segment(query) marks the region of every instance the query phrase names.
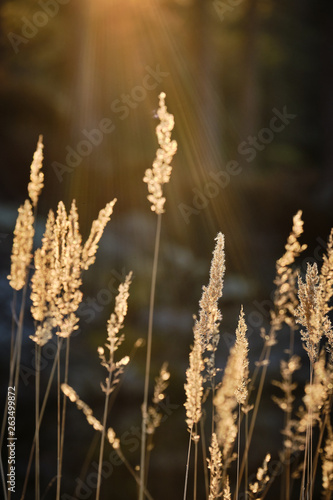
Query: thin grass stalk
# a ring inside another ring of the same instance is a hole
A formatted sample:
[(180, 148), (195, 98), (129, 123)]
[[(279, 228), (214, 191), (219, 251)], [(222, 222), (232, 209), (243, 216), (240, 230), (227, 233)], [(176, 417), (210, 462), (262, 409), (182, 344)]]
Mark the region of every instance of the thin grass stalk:
[[(286, 451), (286, 462), (284, 478), (285, 486), (285, 500), (290, 500), (290, 457), (291, 455), (289, 447)], [(293, 354), (294, 348), (294, 329), (292, 326), (290, 329), (290, 335), (289, 356), (289, 360)], [(288, 428), (291, 417), (291, 409), (288, 409), (286, 415), (285, 428)]]
[[(309, 459), (310, 447), (310, 431), (312, 435), (312, 429), (310, 429), (312, 425), (312, 411), (310, 407), (310, 422), (307, 423), (305, 449), (304, 453), (303, 468), (301, 484), (300, 493), (300, 499), (303, 500), (305, 499), (305, 493), (307, 493), (309, 484), (309, 463), (310, 457)], [(310, 386), (312, 386), (312, 375), (313, 369), (311, 361), (310, 362)], [(305, 481), (306, 477), (307, 479), (306, 490), (305, 487)]]
[(204, 476), (205, 486), (206, 500), (208, 500), (209, 494), (209, 481), (208, 474), (207, 461), (206, 446), (206, 442), (204, 428), (204, 420), (203, 416), (200, 420), (200, 426), (201, 442), (202, 446), (203, 462)]
[(143, 484), (147, 484), (148, 478), (149, 468), (150, 464), (151, 450), (153, 441), (153, 437), (152, 435), (148, 435), (148, 438), (146, 442), (147, 449), (146, 453), (145, 470), (145, 483)]
[(149, 381), (150, 374), (151, 356), (152, 340), (153, 318), (155, 295), (157, 271), (160, 241), (161, 227), (162, 213), (157, 213), (157, 223), (155, 240), (155, 244), (153, 265), (151, 287), (149, 313), (147, 347), (144, 388), (144, 398), (142, 408), (142, 431), (140, 463), (140, 477), (139, 500), (143, 500), (144, 496), (143, 489), (145, 485), (145, 466), (146, 444), (146, 435), (147, 419), (148, 403)]
[(45, 500), (46, 497), (49, 491), (54, 483), (57, 479), (57, 475), (50, 480), (50, 481), (46, 487), (42, 496), (41, 495), (41, 500)]
[[(16, 346), (15, 337), (15, 331), (17, 323), (16, 316), (16, 304), (17, 292), (15, 289), (13, 295), (12, 312), (12, 316), (11, 339), (10, 354), (9, 375), (9, 379), (8, 386), (13, 386), (13, 377), (15, 365)], [(0, 439), (0, 451), (2, 448), (3, 440), (5, 432), (7, 420), (8, 402), (7, 397), (4, 409), (1, 428)], [(0, 470), (4, 492), (4, 498), (7, 499), (7, 494), (6, 481), (3, 467), (2, 456), (0, 456)]]
[[(310, 500), (312, 500), (312, 468), (313, 460), (312, 462), (313, 454), (313, 433), (312, 422), (313, 418), (312, 411), (312, 407), (310, 410), (310, 441), (309, 460), (308, 481), (308, 485), (307, 490), (309, 490), (310, 494), (309, 493)], [(312, 386), (313, 376), (313, 368), (311, 365), (311, 372), (310, 383)]]
[(46, 406), (49, 394), (53, 380), (55, 371), (57, 366), (57, 362), (60, 352), (62, 345), (62, 339), (60, 339), (60, 343), (53, 363), (49, 379), (45, 393), (42, 405), (40, 412), (39, 420), (39, 424), (36, 428), (34, 437), (30, 452), (28, 464), (24, 482), (21, 495), (20, 500), (24, 500), (27, 488), (28, 481), (34, 453), (36, 444), (36, 436), (42, 421)]
[[(244, 453), (245, 463), (245, 480), (244, 495), (244, 499), (247, 500), (247, 496), (248, 474), (248, 452), (247, 447)], [(248, 441), (248, 412), (246, 412), (245, 419), (245, 443), (249, 442)]]
[(16, 306), (17, 296), (17, 292), (14, 288), (13, 292), (12, 313), (11, 339), (10, 354), (10, 371), (13, 370), (13, 365), (12, 367), (14, 356), (14, 349), (16, 344), (15, 341), (15, 331), (17, 323), (16, 318)]
[(2, 456), (0, 452), (0, 470), (3, 487), (4, 495), (4, 499), (7, 500), (7, 493), (6, 482), (3, 465)]
[[(18, 326), (15, 344), (14, 353), (15, 377), (14, 381), (16, 400), (18, 396), (19, 376), (20, 370), (20, 365), (22, 345), (22, 339), (24, 318), (26, 298), (28, 285), (28, 279), (27, 279), (23, 288), (22, 295), (22, 299), (19, 317), (18, 320)], [(16, 361), (15, 358), (15, 351), (17, 351), (16, 354)], [(14, 385), (10, 383), (9, 385)]]
[(331, 413), (331, 410), (332, 398), (330, 394), (330, 399), (329, 404), (328, 406), (329, 410), (325, 412), (325, 414), (324, 421), (321, 421), (320, 434), (318, 440), (315, 457), (314, 458), (313, 462), (312, 481), (312, 487), (311, 494), (313, 494), (314, 485), (319, 456), (321, 448), (321, 445), (325, 429), (328, 421), (328, 417)]
[[(23, 287), (22, 297), (16, 337), (15, 341), (15, 345), (13, 355), (13, 364), (10, 371), (10, 377), (9, 386), (13, 386), (13, 384), (15, 388), (16, 402), (17, 405), (18, 397), (19, 380), (22, 344), (23, 327), (24, 319), (25, 307), (27, 290), (28, 286), (28, 276)], [(3, 441), (5, 427), (8, 408), (8, 402), (6, 401), (3, 424), (3, 432), (1, 437), (0, 448), (1, 450)], [(11, 492), (9, 489), (7, 498), (10, 500), (11, 496)], [(15, 370), (15, 378), (14, 375), (14, 368)], [(37, 497), (36, 500), (40, 500)], [(12, 381), (14, 377), (14, 382)]]
[(36, 368), (35, 391), (35, 419), (36, 435), (35, 433), (36, 441), (35, 464), (35, 500), (40, 500), (40, 476), (39, 463), (40, 459), (39, 454), (40, 451), (39, 446), (39, 438), (40, 420), (39, 409), (40, 387), (40, 347), (36, 342), (35, 347)]
[(193, 424), (192, 424), (190, 432), (189, 442), (188, 449), (186, 465), (185, 477), (184, 488), (183, 500), (186, 500), (187, 490), (188, 484), (189, 466), (190, 460), (191, 446), (192, 436)]
[(240, 415), (240, 404), (238, 404), (238, 424), (237, 443), (237, 465), (236, 484), (236, 492), (235, 494), (236, 500), (238, 500), (239, 488), (240, 487), (239, 480), (239, 472), (240, 452)]
[(215, 395), (215, 379), (213, 378), (211, 382), (212, 394), (212, 399), (211, 397), (212, 405), (212, 414), (211, 429), (211, 433), (212, 435), (215, 431), (215, 407), (214, 403)]
[[(306, 494), (309, 499), (312, 500), (312, 493), (311, 495), (312, 487), (312, 467), (313, 445), (313, 439), (312, 420), (313, 420), (312, 416), (313, 412), (312, 411), (312, 407), (310, 407), (310, 411), (309, 434), (309, 444), (307, 464), (307, 481)], [(312, 386), (313, 382), (313, 365), (311, 362), (310, 367), (310, 386)], [(310, 496), (309, 493), (309, 489), (310, 491)]]
[[(59, 482), (60, 476), (60, 451), (61, 429), (61, 391), (60, 387), (61, 383), (61, 374), (60, 372), (61, 368), (60, 359), (59, 355), (57, 362), (57, 481), (56, 498), (59, 499), (60, 490), (60, 486)], [(59, 336), (57, 336), (57, 343), (59, 346)]]
[[(141, 483), (140, 479), (131, 466), (119, 448), (118, 447), (115, 451), (119, 457), (123, 462), (125, 466), (129, 472), (135, 480), (139, 487), (141, 487)], [(143, 490), (145, 495), (148, 500), (153, 500), (153, 498), (148, 491), (144, 485)]]
[(268, 362), (270, 355), (271, 349), (271, 345), (268, 345), (267, 348), (260, 380), (256, 399), (250, 426), (247, 439), (245, 444), (245, 448), (241, 464), (238, 483), (240, 483), (244, 472), (245, 464), (245, 459), (247, 462), (248, 453), (252, 437), (256, 419), (258, 411), (262, 393), (264, 383), (267, 371), (268, 366)]
[[(67, 398), (65, 394), (63, 396), (63, 402), (61, 422), (60, 448), (59, 465), (58, 469), (57, 484), (57, 500), (60, 500), (61, 481), (63, 456), (64, 444), (65, 426), (66, 408)], [(64, 381), (67, 385), (68, 381), (69, 356), (70, 346), (70, 336), (66, 338), (66, 341), (65, 370)], [(58, 360), (61, 359), (59, 355)], [(60, 390), (60, 384), (59, 387)]]
[[(198, 458), (198, 440), (196, 440), (194, 444), (195, 444), (195, 447), (194, 452), (195, 450), (194, 459), (194, 485), (193, 496), (193, 500), (196, 500), (197, 498), (197, 486)], [(197, 423), (195, 423), (195, 434), (197, 437)]]
[[(90, 446), (80, 471), (79, 478), (83, 481), (86, 475), (91, 462), (91, 460), (95, 452), (96, 447), (99, 441), (99, 437), (97, 433), (95, 433), (91, 441)], [(126, 372), (129, 367), (129, 363), (125, 368), (123, 375), (120, 379), (112, 393), (109, 399), (108, 412), (108, 416), (110, 412), (117, 395), (126, 377)], [(136, 341), (133, 346), (129, 355), (130, 360), (133, 360), (137, 350), (141, 344)]]
[(96, 500), (99, 500), (100, 495), (101, 479), (102, 466), (104, 450), (104, 446), (106, 430), (106, 425), (108, 413), (108, 409), (110, 392), (111, 385), (112, 373), (111, 367), (113, 366), (113, 349), (111, 349), (110, 354), (110, 368), (109, 375), (107, 381), (105, 401), (103, 417), (103, 423), (102, 421), (103, 429), (101, 439), (101, 441), (99, 457), (98, 476), (96, 492)]

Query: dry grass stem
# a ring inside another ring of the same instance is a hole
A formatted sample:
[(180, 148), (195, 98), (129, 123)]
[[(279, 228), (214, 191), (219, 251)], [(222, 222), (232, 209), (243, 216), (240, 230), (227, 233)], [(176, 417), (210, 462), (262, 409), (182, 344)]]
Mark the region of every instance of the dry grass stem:
[(33, 160), (30, 169), (30, 181), (28, 185), (28, 193), (34, 207), (38, 206), (37, 205), (39, 196), (44, 185), (44, 175), (41, 170), (43, 161), (43, 138), (40, 134), (36, 150), (33, 156)]
[(171, 162), (177, 150), (177, 143), (175, 140), (171, 140), (171, 133), (174, 127), (174, 116), (168, 112), (165, 103), (166, 94), (163, 91), (159, 96), (159, 106), (157, 113), (160, 123), (156, 128), (156, 133), (159, 146), (152, 167), (146, 170), (143, 180), (147, 183), (149, 194), (147, 197), (151, 204), (151, 210), (159, 214), (164, 213), (164, 205), (166, 200), (163, 194), (162, 185), (169, 182), (172, 170)]
[(223, 489), (223, 500), (231, 500), (231, 494), (229, 480), (229, 476), (227, 476), (227, 477), (224, 488)]
[(189, 356), (189, 367), (186, 371), (186, 379), (187, 381), (185, 385), (186, 401), (184, 405), (186, 409), (186, 413), (188, 430), (191, 432), (194, 424), (200, 421), (202, 414), (203, 381), (203, 377), (202, 373), (204, 369), (204, 364), (202, 358), (202, 352), (201, 345), (198, 338), (194, 338), (194, 343)]
[[(147, 426), (146, 431), (148, 435), (153, 435), (155, 431), (160, 425), (163, 414), (159, 409), (159, 405), (165, 398), (165, 392), (169, 384), (170, 377), (170, 373), (168, 370), (168, 363), (164, 362), (160, 370), (159, 376), (155, 380), (155, 384), (153, 398), (152, 400), (153, 404), (148, 407), (148, 411)], [(152, 443), (150, 443), (150, 448), (152, 447)]]
[(215, 500), (222, 497), (222, 488), (221, 490), (222, 482), (222, 454), (218, 444), (216, 433), (212, 433), (211, 446), (209, 447), (210, 455), (210, 459), (207, 459), (208, 467), (210, 470), (209, 499), (207, 500)]
[(124, 320), (126, 316), (128, 307), (129, 288), (131, 283), (132, 273), (130, 272), (126, 277), (124, 283), (119, 284), (118, 293), (115, 300), (115, 308), (108, 321), (107, 326), (107, 341), (105, 346), (108, 351), (108, 359), (106, 358), (104, 347), (99, 347), (98, 352), (102, 366), (106, 368), (110, 375), (106, 379), (105, 385), (101, 384), (102, 390), (109, 396), (119, 381), (119, 377), (123, 373), (124, 367), (129, 363), (129, 356), (125, 356), (117, 362), (114, 361), (114, 355), (116, 351), (120, 346), (124, 340), (124, 335), (119, 333), (124, 325)]
[(247, 397), (248, 369), (248, 346), (246, 336), (246, 327), (243, 310), (241, 308), (236, 334), (236, 343), (231, 349), (227, 362), (221, 385), (216, 394), (214, 401), (216, 407), (218, 420), (217, 425), (217, 434), (218, 440), (222, 447), (224, 462), (226, 462), (237, 435), (238, 429), (236, 424), (237, 414), (235, 411), (237, 404), (243, 404)]
[(240, 373), (236, 375), (238, 375), (239, 379), (238, 386), (235, 393), (236, 398), (238, 405), (244, 405), (247, 400), (248, 396), (249, 371), (248, 348), (248, 341), (246, 336), (247, 328), (244, 316), (243, 307), (242, 305), (239, 317), (238, 325), (236, 331), (236, 341), (235, 346), (236, 356), (239, 357), (240, 363), (239, 369)]
[(249, 497), (251, 500), (254, 499), (260, 500), (262, 498), (262, 494), (264, 490), (266, 485), (269, 481), (270, 478), (268, 472), (268, 464), (271, 458), (270, 454), (267, 454), (263, 462), (263, 466), (258, 469), (256, 476), (257, 480), (249, 485)]
[(319, 277), (317, 265), (315, 262), (313, 265), (309, 264), (308, 265), (304, 284), (300, 276), (298, 279), (298, 289), (299, 305), (295, 311), (296, 321), (304, 327), (301, 331), (301, 337), (304, 343), (304, 347), (308, 354), (311, 364), (316, 361), (318, 354), (320, 341), (324, 334), (329, 338), (332, 334), (332, 325), (330, 320), (325, 312), (327, 309), (323, 285)]
[(328, 432), (323, 452), (322, 457), (322, 481), (323, 489), (326, 495), (326, 499), (328, 496), (328, 494), (332, 494), (333, 490), (333, 434), (331, 424), (328, 424)]
[(34, 233), (34, 218), (30, 201), (26, 200), (24, 204), (18, 210), (18, 215), (15, 228), (11, 258), (11, 269), (10, 274), (8, 277), (10, 285), (14, 290), (21, 290), (24, 286), (26, 282), (30, 263), (32, 258), (32, 254)]
[(225, 485), (223, 489), (223, 500), (231, 500), (231, 493), (229, 481), (229, 476), (227, 476)]
[[(329, 236), (327, 247), (327, 253), (323, 257), (323, 263), (321, 268), (320, 277), (319, 277), (322, 288), (323, 302), (323, 314), (327, 315), (332, 309), (332, 305), (330, 305), (333, 294), (333, 227)], [(331, 363), (333, 363), (333, 333), (332, 328), (327, 328), (325, 332), (328, 342), (328, 347), (327, 349), (330, 355), (331, 359)]]
[(207, 357), (204, 359), (208, 376), (211, 381), (216, 375), (215, 360), (215, 354), (219, 341), (219, 327), (222, 316), (218, 306), (218, 300), (221, 298), (223, 290), (223, 281), (225, 268), (224, 234), (218, 233), (210, 269), (210, 278), (208, 286), (204, 286), (202, 296), (199, 305), (199, 319), (195, 321), (194, 332), (194, 337), (198, 337), (201, 344), (203, 355), (207, 352)]
[(115, 199), (107, 204), (104, 209), (100, 210), (99, 214), (97, 219), (93, 221), (89, 237), (83, 247), (82, 252), (82, 260), (81, 265), (82, 269), (86, 270), (95, 262), (97, 249), (98, 249), (98, 244), (101, 238), (107, 223), (108, 223), (112, 215), (114, 206), (117, 200)]
[(296, 292), (296, 286), (297, 272), (291, 268), (295, 260), (307, 247), (307, 245), (300, 245), (298, 240), (303, 231), (302, 211), (298, 211), (293, 220), (292, 230), (287, 240), (285, 247), (285, 254), (276, 262), (276, 276), (275, 281), (276, 289), (274, 299), (275, 311), (271, 311), (271, 325), (274, 332), (279, 330), (284, 322), (293, 328), (294, 324), (294, 311), (298, 304)]
[(272, 383), (283, 391), (285, 397), (281, 398), (274, 396), (272, 396), (273, 401), (280, 407), (280, 409), (286, 413), (291, 413), (293, 408), (293, 402), (295, 398), (292, 392), (297, 388), (297, 384), (292, 382), (292, 376), (295, 371), (299, 369), (301, 365), (299, 356), (293, 355), (286, 361), (281, 359), (280, 365), (280, 369), (282, 377), (282, 382), (274, 380)]

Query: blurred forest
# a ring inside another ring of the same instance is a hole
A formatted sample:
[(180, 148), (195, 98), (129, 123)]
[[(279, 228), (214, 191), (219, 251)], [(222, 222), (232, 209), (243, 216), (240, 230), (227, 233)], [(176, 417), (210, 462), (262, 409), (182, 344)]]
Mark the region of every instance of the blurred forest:
[[(276, 259), (281, 256), (295, 213), (301, 208), (305, 222), (304, 243), (308, 244), (307, 256), (318, 259), (333, 222), (333, 3), (329, 0), (38, 0), (2, 0), (0, 10), (0, 160), (1, 164), (0, 197), (1, 397), (7, 388), (12, 294), (8, 284), (12, 235), (18, 206), (25, 201), (30, 165), (39, 134), (43, 134), (45, 186), (39, 204), (38, 236), (42, 235), (46, 214), (62, 199), (68, 208), (73, 197), (77, 200), (82, 234), (86, 237), (92, 221), (107, 202), (117, 197), (114, 214), (102, 239), (94, 269), (88, 272), (82, 288), (87, 298), (81, 309), (80, 335), (73, 336), (70, 383), (98, 415), (102, 412), (103, 398), (98, 386), (104, 375), (98, 363), (97, 346), (104, 343), (106, 322), (112, 310), (113, 300), (98, 298), (132, 268), (134, 276), (125, 331), (128, 352), (137, 338), (146, 336), (151, 269), (156, 216), (150, 211), (143, 175), (154, 159), (157, 143), (155, 134), (158, 94), (165, 91), (168, 110), (175, 116), (174, 138), (179, 142), (171, 180), (166, 189), (166, 213), (163, 220), (154, 330), (152, 380), (163, 361), (168, 359), (171, 373), (170, 402), (176, 406), (158, 434), (151, 459), (150, 491), (159, 500), (182, 495), (187, 435), (184, 419), (184, 381), (192, 335), (192, 315), (197, 313), (202, 286), (208, 282), (209, 262), (218, 230), (226, 235), (226, 273), (224, 297), (221, 302), (222, 315), (220, 363), (225, 361), (242, 302), (250, 325), (253, 362), (261, 349), (260, 326), (267, 326), (267, 307), (258, 305), (271, 297)], [(93, 433), (75, 407), (69, 408), (65, 452), (63, 492), (75, 492), (75, 478), (88, 474), (98, 453), (95, 445), (85, 467), (84, 461)], [(125, 376), (119, 395), (110, 416), (110, 423), (120, 434), (133, 426), (140, 426), (140, 407), (143, 391), (144, 349), (139, 349)], [(33, 327), (28, 310), (22, 363), (31, 370), (22, 382), (17, 421), (20, 451), (18, 482), (22, 481), (33, 434), (33, 383), (30, 334)], [(272, 388), (268, 385), (264, 405), (267, 417), (258, 423), (258, 451), (253, 460), (256, 468), (267, 451), (267, 442), (278, 449), (282, 416), (270, 399)], [(43, 492), (55, 472), (55, 399), (51, 403), (42, 436)], [(135, 499), (135, 485), (121, 466), (102, 487), (102, 498)], [(270, 368), (279, 379), (279, 354)], [(128, 457), (134, 465), (138, 462), (138, 451)], [(45, 498), (55, 498), (52, 484)], [(33, 498), (33, 477), (27, 499)], [(88, 306), (88, 299), (97, 301), (97, 307)], [(286, 341), (281, 335), (280, 354)]]

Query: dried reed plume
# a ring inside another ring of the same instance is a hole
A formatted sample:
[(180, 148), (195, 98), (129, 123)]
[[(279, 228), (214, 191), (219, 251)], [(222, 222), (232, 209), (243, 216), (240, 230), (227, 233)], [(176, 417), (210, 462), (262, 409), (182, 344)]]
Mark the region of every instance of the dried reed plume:
[(275, 403), (280, 407), (280, 409), (286, 413), (291, 413), (293, 406), (293, 402), (295, 398), (292, 392), (297, 388), (297, 383), (292, 383), (292, 376), (295, 371), (299, 369), (301, 365), (299, 356), (293, 355), (286, 361), (281, 359), (280, 366), (280, 370), (282, 377), (282, 382), (273, 380), (273, 384), (282, 390), (284, 394), (284, 398), (280, 398), (273, 395), (272, 398)]
[(328, 494), (333, 491), (333, 436), (332, 427), (329, 421), (328, 424), (328, 432), (326, 440), (322, 457), (322, 478), (323, 490)]
[(11, 269), (10, 274), (8, 277), (10, 285), (14, 290), (21, 290), (24, 286), (26, 282), (29, 267), (32, 257), (32, 253), (34, 233), (34, 218), (30, 201), (26, 200), (24, 204), (18, 210), (18, 216), (16, 221), (11, 258)]
[(223, 280), (225, 269), (224, 235), (219, 233), (215, 239), (216, 243), (210, 269), (210, 277), (208, 287), (204, 286), (202, 296), (199, 304), (200, 308), (199, 313), (199, 319), (195, 321), (194, 330), (194, 337), (200, 340), (203, 355), (207, 352), (208, 356), (205, 360), (208, 377), (211, 381), (216, 374), (215, 361), (215, 354), (219, 341), (219, 327), (222, 316), (218, 306), (218, 300), (221, 298), (223, 290)]
[(330, 301), (333, 295), (333, 229), (332, 227), (329, 237), (327, 245), (327, 253), (323, 255), (323, 263), (321, 269), (320, 276), (320, 280), (324, 289), (323, 292), (326, 304), (325, 313), (331, 311), (333, 306), (329, 306)]
[(256, 476), (257, 481), (249, 485), (249, 499), (256, 499), (260, 500), (262, 498), (262, 494), (265, 488), (265, 487), (269, 480), (268, 468), (268, 464), (271, 458), (270, 454), (267, 454), (263, 462), (262, 467), (259, 467)]
[(159, 107), (157, 113), (160, 123), (156, 128), (156, 134), (160, 148), (157, 150), (156, 157), (151, 168), (147, 169), (143, 180), (147, 183), (149, 194), (147, 197), (151, 204), (151, 210), (159, 214), (164, 213), (164, 204), (166, 200), (163, 196), (163, 192), (162, 188), (163, 184), (168, 183), (171, 175), (172, 169), (171, 162), (177, 150), (177, 143), (175, 140), (171, 140), (171, 133), (174, 127), (174, 116), (168, 112), (165, 103), (166, 94), (163, 91), (159, 96)]
[(298, 419), (294, 419), (289, 422), (287, 428), (282, 432), (286, 437), (284, 445), (287, 450), (294, 452), (303, 451), (305, 448), (305, 434), (308, 428), (312, 428), (316, 423), (320, 422), (321, 418), (322, 412), (330, 413), (330, 400), (333, 390), (333, 373), (331, 364), (326, 364), (324, 351), (322, 351), (319, 356), (318, 360), (314, 363), (313, 368), (314, 375), (312, 382), (305, 385), (303, 400), (304, 406), (299, 408)]
[(108, 355), (108, 359), (106, 359), (104, 347), (98, 347), (98, 353), (101, 361), (101, 365), (106, 368), (109, 373), (105, 385), (101, 384), (102, 390), (109, 396), (119, 381), (119, 378), (129, 361), (129, 357), (125, 356), (119, 361), (115, 362), (114, 358), (114, 354), (124, 340), (124, 335), (119, 335), (120, 330), (123, 328), (125, 316), (126, 316), (128, 307), (127, 303), (129, 295), (129, 288), (131, 283), (132, 273), (131, 271), (126, 277), (124, 283), (119, 284), (118, 293), (115, 300), (115, 308), (108, 321), (107, 326), (107, 342), (105, 346), (109, 352)]
[(43, 159), (43, 138), (40, 134), (37, 146), (37, 148), (33, 156), (33, 161), (30, 168), (30, 181), (28, 185), (28, 192), (34, 208), (37, 206), (39, 196), (43, 187), (44, 175), (42, 171), (41, 171)]
[(293, 218), (293, 223), (292, 230), (287, 240), (285, 247), (285, 254), (276, 262), (276, 277), (274, 282), (277, 288), (276, 289), (274, 299), (275, 311), (271, 312), (272, 319), (271, 324), (274, 332), (278, 331), (284, 322), (293, 327), (295, 322), (294, 317), (294, 313), (298, 303), (296, 291), (296, 286), (297, 272), (291, 268), (299, 254), (306, 249), (308, 245), (300, 245), (298, 240), (303, 231), (302, 211), (298, 211)]
[[(332, 305), (330, 305), (331, 300), (333, 295), (333, 227), (329, 236), (327, 247), (327, 253), (323, 257), (323, 263), (322, 265), (319, 279), (322, 286), (323, 304), (323, 314), (329, 313), (332, 309)], [(328, 328), (325, 333), (327, 337), (328, 343), (328, 349), (327, 349), (330, 354), (331, 362), (333, 362), (333, 332), (331, 328)]]
[(223, 491), (223, 500), (231, 500), (231, 494), (229, 480), (229, 476), (226, 477), (226, 482)]
[[(186, 400), (185, 404), (187, 419), (187, 424), (190, 431), (196, 423), (200, 421), (202, 414), (202, 410), (203, 384), (204, 380), (203, 373), (206, 364), (208, 377), (212, 382), (216, 374), (215, 361), (215, 353), (219, 340), (219, 326), (222, 316), (218, 306), (218, 300), (222, 296), (223, 284), (223, 280), (225, 269), (224, 236), (222, 233), (218, 233), (210, 269), (210, 278), (208, 286), (204, 286), (202, 296), (199, 303), (200, 308), (199, 313), (199, 320), (195, 319), (193, 331), (194, 335), (194, 343), (189, 356), (189, 367), (186, 372), (187, 383), (185, 385)], [(203, 361), (203, 356), (205, 351), (209, 352), (210, 356)]]
[(234, 411), (238, 403), (243, 405), (247, 397), (248, 367), (248, 350), (246, 336), (246, 327), (243, 310), (241, 308), (236, 333), (238, 342), (231, 348), (221, 385), (217, 391), (214, 399), (214, 403), (216, 407), (218, 419), (217, 426), (217, 434), (218, 440), (223, 449), (223, 456), (225, 462), (227, 458), (237, 435), (238, 430), (236, 425), (237, 413)]
[[(92, 409), (84, 402), (81, 400), (75, 390), (67, 384), (62, 384), (61, 387), (62, 392), (70, 399), (70, 401), (75, 403), (78, 409), (82, 411), (86, 417), (89, 424), (97, 431), (102, 432), (103, 430), (103, 426), (99, 420), (94, 417)], [(116, 437), (114, 430), (110, 427), (107, 432), (107, 436), (110, 443), (114, 448), (119, 448), (119, 441)]]
[(202, 373), (204, 369), (204, 363), (202, 357), (202, 349), (198, 337), (194, 337), (194, 343), (189, 356), (189, 367), (186, 371), (186, 379), (187, 381), (185, 385), (186, 401), (184, 405), (186, 409), (187, 422), (188, 429), (192, 434), (193, 430), (193, 425), (200, 421), (202, 414), (203, 381), (203, 377)]
[(209, 500), (216, 500), (222, 496), (221, 485), (222, 487), (222, 454), (218, 444), (216, 433), (212, 433), (211, 441), (211, 445), (209, 448), (210, 455), (210, 459), (207, 459), (208, 467), (210, 470)]
[(152, 435), (159, 426), (162, 418), (162, 414), (159, 410), (159, 403), (165, 399), (165, 392), (169, 384), (170, 377), (170, 373), (168, 370), (168, 363), (164, 362), (161, 367), (158, 377), (156, 377), (152, 402), (153, 402), (153, 405), (149, 406), (148, 409), (147, 430), (147, 434)]
[(40, 345), (44, 345), (51, 337), (53, 327), (60, 337), (68, 338), (77, 328), (78, 319), (76, 312), (82, 300), (82, 293), (80, 289), (82, 282), (82, 271), (87, 269), (94, 262), (99, 240), (110, 217), (116, 200), (109, 203), (101, 210), (97, 219), (93, 222), (87, 242), (82, 248), (82, 238), (80, 234), (77, 207), (74, 199), (68, 215), (63, 202), (59, 202), (57, 210), (57, 216), (50, 210), (47, 220), (41, 248), (36, 250), (34, 258), (35, 264), (35, 270), (32, 280), (32, 291), (31, 295), (32, 303), (31, 311), (34, 318), (38, 323), (35, 334), (30, 338)]
[(332, 326), (328, 316), (324, 313), (327, 309), (323, 285), (318, 274), (317, 264), (310, 265), (308, 262), (305, 282), (304, 284), (300, 276), (298, 279), (298, 289), (299, 305), (295, 311), (296, 322), (302, 325), (305, 329), (301, 331), (301, 337), (304, 343), (304, 348), (307, 352), (311, 363), (315, 362), (318, 355), (320, 340), (324, 334), (329, 338), (332, 334)]
[(236, 399), (238, 404), (244, 405), (247, 399), (248, 395), (249, 369), (248, 350), (248, 341), (246, 336), (247, 328), (244, 317), (243, 305), (240, 312), (238, 325), (236, 331), (236, 340), (235, 347), (236, 357), (239, 357), (240, 363), (240, 369), (238, 386), (235, 392)]
[(313, 382), (306, 385), (305, 388), (305, 394), (303, 398), (307, 411), (307, 412), (300, 424), (300, 428), (305, 427), (307, 421), (311, 419), (312, 426), (315, 421), (319, 422), (320, 420), (321, 411), (325, 403), (333, 391), (333, 372), (330, 365), (326, 366), (325, 354), (323, 349), (314, 365), (313, 369), (314, 373)]
[(117, 200), (115, 198), (110, 202), (102, 209), (100, 211), (97, 219), (93, 221), (89, 237), (83, 247), (82, 254), (82, 260), (81, 265), (82, 269), (86, 270), (95, 262), (98, 245), (104, 231), (106, 225), (110, 220), (111, 216), (113, 212), (113, 208)]

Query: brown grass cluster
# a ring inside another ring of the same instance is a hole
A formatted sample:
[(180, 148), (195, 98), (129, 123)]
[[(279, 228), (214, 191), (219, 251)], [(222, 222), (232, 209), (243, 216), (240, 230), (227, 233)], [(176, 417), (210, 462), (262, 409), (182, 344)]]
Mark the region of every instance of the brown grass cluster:
[[(279, 483), (281, 498), (288, 500), (295, 498), (314, 500), (320, 497), (329, 500), (333, 492), (333, 445), (331, 419), (333, 384), (333, 331), (330, 316), (333, 292), (333, 229), (320, 267), (318, 263), (308, 264), (304, 274), (297, 267), (298, 258), (307, 246), (298, 242), (303, 232), (302, 212), (298, 211), (294, 218), (283, 256), (277, 261), (274, 302), (267, 331), (258, 332), (257, 342), (262, 342), (262, 353), (254, 366), (250, 365), (246, 315), (241, 304), (234, 340), (224, 367), (216, 366), (216, 358), (221, 332), (222, 313), (220, 308), (225, 272), (225, 237), (220, 231), (216, 237), (208, 285), (203, 287), (198, 316), (194, 318), (193, 341), (189, 354), (189, 364), (185, 374), (184, 417), (190, 434), (187, 461), (184, 465), (184, 500), (188, 497), (188, 482), (193, 479), (193, 498), (233, 500), (268, 498), (271, 485)], [(94, 221), (87, 241), (83, 244), (80, 232), (78, 211), (74, 199), (68, 212), (64, 204), (59, 202), (56, 212), (49, 211), (41, 246), (34, 251), (34, 227), (38, 201), (44, 182), (42, 169), (43, 144), (40, 136), (33, 159), (28, 189), (29, 197), (19, 209), (14, 234), (9, 282), (21, 303), (13, 331), (10, 374), (10, 386), (16, 379), (17, 391), (26, 293), (31, 289), (31, 313), (35, 323), (35, 331), (31, 338), (36, 347), (36, 368), (35, 435), (21, 498), (25, 497), (32, 458), (35, 454), (35, 499), (40, 500), (39, 433), (53, 377), (57, 373), (57, 448), (56, 500), (61, 498), (62, 457), (65, 444), (66, 399), (76, 404), (94, 430), (100, 433), (99, 463), (96, 500), (100, 498), (102, 483), (102, 467), (105, 444), (110, 443), (137, 484), (139, 499), (150, 498), (148, 474), (154, 435), (162, 423), (161, 403), (165, 397), (170, 377), (169, 365), (164, 362), (155, 382), (150, 405), (146, 396), (142, 411), (142, 442), (140, 466), (131, 465), (123, 452), (115, 431), (108, 423), (111, 405), (110, 398), (131, 360), (128, 354), (116, 359), (117, 350), (125, 341), (123, 330), (128, 307), (132, 273), (120, 284), (113, 311), (107, 324), (106, 343), (98, 348), (99, 361), (108, 373), (101, 386), (105, 399), (103, 414), (99, 420), (68, 383), (71, 335), (78, 327), (78, 309), (83, 297), (81, 289), (83, 272), (94, 264), (99, 242), (112, 215), (116, 199), (109, 202)], [(277, 388), (273, 399), (284, 415), (283, 444), (277, 459), (281, 467), (279, 474), (271, 466), (270, 449), (261, 459), (262, 465), (255, 471), (252, 462), (256, 447), (252, 440), (269, 363), (271, 350), (278, 343), (278, 334), (290, 336), (290, 346), (280, 363), (281, 379), (272, 383)], [(145, 390), (148, 396), (154, 299), (161, 218), (165, 202), (162, 186), (170, 180), (172, 160), (178, 145), (171, 137), (175, 117), (166, 111), (165, 94), (161, 92), (159, 100), (157, 135), (159, 146), (152, 168), (146, 170), (144, 180), (148, 185), (150, 206), (159, 216), (156, 236), (149, 324)], [(43, 400), (40, 390), (40, 355), (45, 346), (55, 335), (58, 347)], [(309, 359), (309, 377), (302, 392), (293, 378), (301, 366), (301, 358), (294, 353), (294, 344), (301, 341)], [(199, 497), (199, 471), (205, 476), (205, 497)], [(66, 341), (65, 365), (61, 366), (60, 351)], [(321, 473), (321, 490), (315, 483)], [(298, 390), (300, 406), (296, 407), (296, 390)], [(5, 424), (0, 437), (3, 444)], [(194, 460), (190, 459), (194, 443)], [(134, 348), (143, 343), (139, 339)]]

